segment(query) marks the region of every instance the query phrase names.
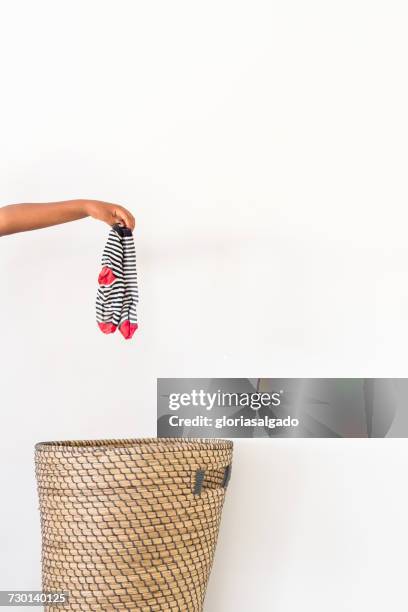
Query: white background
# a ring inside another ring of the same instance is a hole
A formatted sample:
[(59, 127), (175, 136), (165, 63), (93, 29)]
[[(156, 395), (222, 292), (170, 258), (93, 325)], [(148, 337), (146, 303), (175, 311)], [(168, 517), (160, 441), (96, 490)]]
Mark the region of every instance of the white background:
[[(141, 329), (132, 342), (102, 335), (95, 326), (93, 306), (100, 258), (108, 228), (91, 220), (0, 240), (1, 303), (0, 589), (40, 588), (40, 535), (33, 467), (33, 444), (45, 439), (155, 435), (155, 377), (406, 376), (408, 290), (406, 277), (408, 119), (406, 3), (393, 1), (191, 1), (3, 0), (0, 6), (0, 201), (4, 203), (94, 197), (127, 204), (137, 218), (136, 242), (141, 294)], [(408, 447), (405, 441), (275, 441), (240, 441), (205, 612), (307, 612), (406, 611), (407, 494), (405, 481)]]

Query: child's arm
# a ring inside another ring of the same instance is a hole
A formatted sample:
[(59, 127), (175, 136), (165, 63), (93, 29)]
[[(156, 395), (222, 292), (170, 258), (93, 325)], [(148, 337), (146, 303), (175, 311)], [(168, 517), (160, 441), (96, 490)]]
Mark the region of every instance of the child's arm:
[(122, 206), (94, 200), (85, 200), (81, 199), (40, 204), (19, 204), (11, 205), (0, 208), (0, 236), (26, 231), (39, 229), (80, 219), (90, 216), (112, 225), (119, 223), (133, 230), (135, 225), (135, 220), (131, 213)]

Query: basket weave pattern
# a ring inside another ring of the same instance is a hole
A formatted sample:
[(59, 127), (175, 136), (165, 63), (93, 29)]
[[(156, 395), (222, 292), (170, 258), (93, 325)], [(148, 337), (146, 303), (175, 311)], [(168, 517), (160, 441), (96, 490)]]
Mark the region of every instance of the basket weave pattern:
[(46, 606), (45, 611), (70, 610), (96, 611), (137, 610), (141, 612), (201, 612), (216, 545), (232, 455), (232, 443), (227, 441), (176, 439), (145, 439), (41, 443), (36, 446), (36, 472), (41, 512), (43, 591), (69, 591), (69, 604)]

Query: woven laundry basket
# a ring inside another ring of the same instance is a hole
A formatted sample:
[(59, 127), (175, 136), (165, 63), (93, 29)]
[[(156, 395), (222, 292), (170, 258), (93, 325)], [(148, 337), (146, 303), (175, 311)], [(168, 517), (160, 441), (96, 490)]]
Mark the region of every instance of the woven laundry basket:
[(219, 440), (171, 439), (139, 439), (39, 443), (36, 447), (35, 462), (41, 512), (43, 591), (69, 591), (69, 603), (45, 606), (47, 612), (59, 610), (107, 611), (134, 610), (145, 612), (166, 611), (201, 612), (216, 545), (225, 494), (231, 472), (232, 442)]

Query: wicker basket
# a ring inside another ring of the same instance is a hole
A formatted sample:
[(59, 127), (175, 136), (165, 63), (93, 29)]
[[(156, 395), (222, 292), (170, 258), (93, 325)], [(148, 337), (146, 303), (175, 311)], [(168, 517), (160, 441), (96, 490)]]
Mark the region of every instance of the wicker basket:
[(218, 440), (170, 439), (143, 439), (139, 440), (113, 440), (40, 443), (36, 447), (36, 471), (41, 511), (43, 591), (69, 591), (69, 603), (45, 606), (45, 611), (62, 610), (104, 611), (135, 610), (146, 612), (164, 611), (201, 612), (216, 545), (225, 493), (231, 471), (232, 442)]

